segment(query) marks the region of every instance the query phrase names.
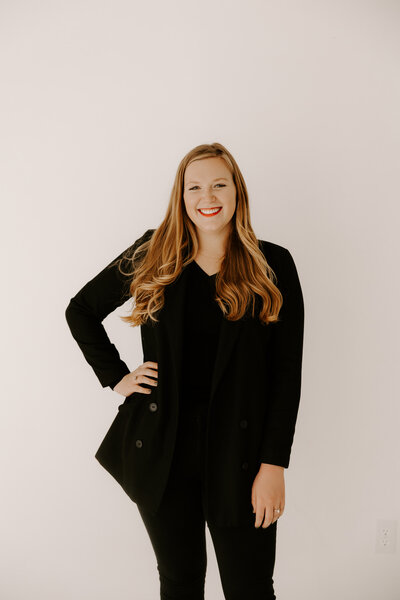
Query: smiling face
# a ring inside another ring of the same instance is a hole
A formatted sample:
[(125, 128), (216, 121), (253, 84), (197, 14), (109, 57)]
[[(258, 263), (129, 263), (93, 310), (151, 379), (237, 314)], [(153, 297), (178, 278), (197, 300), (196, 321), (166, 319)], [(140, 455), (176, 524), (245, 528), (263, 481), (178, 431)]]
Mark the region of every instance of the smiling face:
[(236, 188), (230, 171), (224, 160), (219, 157), (211, 157), (206, 159), (196, 160), (188, 165), (185, 171), (183, 196), (186, 210), (189, 217), (196, 227), (204, 232), (220, 232), (228, 226), (234, 214), (236, 206)]

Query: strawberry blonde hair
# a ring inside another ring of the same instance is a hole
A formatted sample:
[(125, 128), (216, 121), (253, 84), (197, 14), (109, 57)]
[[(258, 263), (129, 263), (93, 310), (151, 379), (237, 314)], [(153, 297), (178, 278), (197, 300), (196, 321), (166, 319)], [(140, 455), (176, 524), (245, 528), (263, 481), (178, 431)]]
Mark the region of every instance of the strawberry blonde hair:
[[(134, 301), (134, 307), (130, 315), (119, 317), (132, 326), (142, 325), (149, 319), (158, 323), (157, 313), (164, 305), (164, 289), (176, 280), (184, 268), (196, 257), (199, 245), (195, 226), (186, 212), (183, 196), (185, 170), (191, 162), (212, 157), (219, 157), (223, 159), (231, 172), (236, 189), (236, 209), (231, 221), (231, 230), (219, 271), (216, 276), (216, 290), (215, 299), (227, 320), (240, 320), (251, 309), (253, 318), (257, 302), (259, 306), (258, 317), (262, 323), (278, 321), (279, 312), (283, 302), (282, 294), (275, 284), (277, 280), (274, 272), (268, 264), (250, 223), (249, 204), (247, 189), (243, 176), (234, 158), (224, 146), (218, 143), (199, 145), (188, 152), (181, 161), (177, 170), (165, 217), (157, 229), (148, 231), (142, 236), (139, 245), (135, 244), (117, 261), (120, 272), (131, 278), (129, 285), (129, 292)], [(124, 271), (125, 266), (130, 268)]]

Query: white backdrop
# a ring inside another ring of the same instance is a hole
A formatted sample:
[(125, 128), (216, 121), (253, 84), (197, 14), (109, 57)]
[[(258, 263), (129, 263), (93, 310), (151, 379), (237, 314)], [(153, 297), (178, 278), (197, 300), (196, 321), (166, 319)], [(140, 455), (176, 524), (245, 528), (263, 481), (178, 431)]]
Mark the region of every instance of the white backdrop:
[[(93, 456), (113, 419), (122, 396), (100, 385), (70, 334), (63, 312), (72, 295), (149, 227), (156, 228), (164, 216), (177, 165), (186, 152), (200, 143), (221, 142), (235, 155), (248, 186), (253, 226), (258, 237), (286, 246), (295, 259), (303, 289), (306, 310), (302, 396), (290, 466), (286, 473), (286, 510), (279, 522), (274, 580), (278, 600), (398, 600), (400, 596), (400, 555), (375, 552), (377, 519), (400, 520), (399, 429), (399, 314), (398, 253), (400, 122), (400, 2), (392, 0), (181, 1), (155, 2), (121, 1), (37, 2), (3, 0), (0, 4), (1, 132), (0, 136), (2, 228), (2, 394), (0, 428), (1, 501), (0, 597), (4, 600), (150, 600), (160, 596), (154, 552), (135, 505)], [(105, 320), (107, 331), (132, 370), (143, 360), (139, 332), (117, 318), (128, 309), (123, 306)], [(207, 529), (208, 559), (206, 598), (222, 600), (223, 596), (212, 542)]]

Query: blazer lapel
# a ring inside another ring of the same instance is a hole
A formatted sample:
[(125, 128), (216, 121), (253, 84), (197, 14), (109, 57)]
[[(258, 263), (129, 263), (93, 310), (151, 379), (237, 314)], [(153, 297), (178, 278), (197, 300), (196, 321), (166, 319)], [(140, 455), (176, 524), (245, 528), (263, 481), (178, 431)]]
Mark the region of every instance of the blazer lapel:
[[(184, 306), (187, 283), (187, 267), (182, 270), (176, 281), (165, 288), (165, 303), (160, 316), (160, 325), (164, 329), (168, 342), (166, 347), (164, 347), (164, 351), (169, 353), (174, 372), (176, 388), (177, 391), (181, 389), (180, 383), (182, 380), (182, 367), (184, 336)], [(227, 366), (240, 330), (243, 324), (243, 319), (236, 321), (229, 321), (223, 317), (221, 321), (220, 334), (216, 353), (215, 366), (212, 377), (210, 397), (210, 402), (218, 389), (218, 385)]]

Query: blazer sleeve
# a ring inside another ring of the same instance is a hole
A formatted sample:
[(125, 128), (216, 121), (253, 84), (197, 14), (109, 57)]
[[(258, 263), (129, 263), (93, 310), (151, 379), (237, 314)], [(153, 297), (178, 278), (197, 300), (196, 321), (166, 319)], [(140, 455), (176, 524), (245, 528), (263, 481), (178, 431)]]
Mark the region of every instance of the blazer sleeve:
[(130, 246), (120, 254), (99, 273), (84, 285), (71, 299), (65, 311), (65, 316), (71, 333), (81, 350), (86, 361), (92, 368), (102, 387), (114, 387), (130, 370), (124, 361), (120, 357), (118, 350), (110, 340), (102, 323), (106, 316), (128, 300), (130, 277), (124, 276), (118, 269), (117, 261), (127, 252), (130, 256), (139, 245), (148, 239), (155, 230), (151, 229), (147, 231)]
[(291, 450), (294, 436), (301, 392), (302, 365), (304, 327), (304, 301), (300, 282), (295, 264), (291, 254), (286, 248), (281, 247), (281, 254), (277, 270), (273, 267), (278, 279), (277, 286), (283, 295), (283, 303), (279, 315), (280, 321), (267, 325), (272, 328), (271, 333), (270, 360), (270, 386), (267, 400), (268, 406), (261, 447), (260, 458), (261, 462), (285, 467), (289, 466)]

